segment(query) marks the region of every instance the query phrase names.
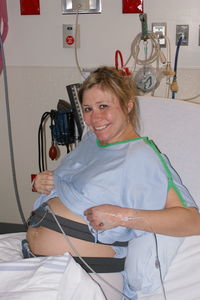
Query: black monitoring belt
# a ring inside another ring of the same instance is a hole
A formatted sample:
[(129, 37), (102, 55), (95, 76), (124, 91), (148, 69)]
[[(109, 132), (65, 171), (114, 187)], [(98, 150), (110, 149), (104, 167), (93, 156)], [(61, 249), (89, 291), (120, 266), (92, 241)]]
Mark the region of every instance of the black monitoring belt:
[[(88, 257), (83, 257), (83, 259), (95, 272), (100, 273), (107, 273), (120, 272), (124, 270), (125, 258)], [(84, 224), (67, 219), (56, 215), (56, 217), (59, 223), (66, 235), (83, 240), (95, 243), (95, 239), (89, 230), (88, 225)], [(45, 208), (47, 204), (43, 203), (37, 210), (33, 211), (28, 221), (28, 225), (34, 227), (42, 226), (50, 229), (59, 233), (62, 233), (55, 220), (52, 214), (48, 212)], [(97, 241), (98, 244), (101, 244), (113, 246), (127, 247), (128, 242), (121, 242), (117, 241), (112, 244), (107, 244)], [(82, 261), (79, 257), (73, 257), (77, 263), (79, 263), (86, 272), (90, 273), (91, 271)]]
[[(83, 240), (95, 243), (95, 239), (94, 237), (90, 231), (87, 225), (64, 218), (57, 215), (55, 215), (62, 228), (66, 235)], [(39, 208), (32, 212), (32, 213), (28, 221), (28, 225), (35, 227), (42, 226), (50, 229), (57, 232), (62, 233), (60, 229), (56, 223), (54, 218), (52, 214), (45, 210), (46, 203), (43, 203)], [(97, 243), (106, 245), (115, 246), (126, 247), (128, 246), (128, 242), (123, 242), (117, 241), (111, 244), (103, 243), (97, 241)]]

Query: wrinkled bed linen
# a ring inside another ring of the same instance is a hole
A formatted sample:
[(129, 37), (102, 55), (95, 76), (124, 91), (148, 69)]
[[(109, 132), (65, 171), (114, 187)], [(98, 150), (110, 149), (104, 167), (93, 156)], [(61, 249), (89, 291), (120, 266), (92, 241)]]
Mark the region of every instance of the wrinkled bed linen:
[(90, 276), (78, 265), (68, 253), (60, 256), (39, 257), (35, 258), (25, 259), (21, 259), (21, 241), (25, 236), (24, 232), (17, 234), (0, 235), (0, 255), (1, 259), (0, 266), (0, 299), (5, 300), (14, 300), (18, 299), (23, 300), (42, 300), (46, 299), (51, 300), (79, 300), (83, 299), (92, 300), (106, 300), (106, 299), (98, 284), (90, 278)]

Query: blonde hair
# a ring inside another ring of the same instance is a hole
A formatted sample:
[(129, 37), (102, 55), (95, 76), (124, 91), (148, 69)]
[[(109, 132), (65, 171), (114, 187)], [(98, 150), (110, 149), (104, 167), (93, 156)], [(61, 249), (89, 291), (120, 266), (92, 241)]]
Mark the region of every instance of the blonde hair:
[[(139, 129), (139, 108), (137, 98), (137, 89), (134, 82), (132, 76), (124, 76), (118, 71), (112, 67), (102, 66), (104, 67), (100, 67), (93, 72), (91, 74), (83, 83), (80, 88), (79, 93), (79, 99), (81, 104), (82, 104), (84, 92), (94, 86), (99, 86), (103, 90), (108, 90), (115, 95), (118, 99), (121, 107), (123, 111), (127, 116), (128, 120), (132, 125), (134, 129)], [(132, 100), (133, 106), (132, 110), (128, 113), (128, 103)]]

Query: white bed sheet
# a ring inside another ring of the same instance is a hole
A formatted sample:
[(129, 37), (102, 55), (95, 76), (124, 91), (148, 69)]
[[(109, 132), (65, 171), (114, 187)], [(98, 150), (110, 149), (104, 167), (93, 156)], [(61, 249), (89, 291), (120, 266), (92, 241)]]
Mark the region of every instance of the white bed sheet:
[(68, 253), (64, 255), (58, 256), (42, 257), (26, 259), (22, 259), (21, 250), (21, 240), (25, 237), (25, 233), (10, 234), (0, 235), (0, 299), (5, 300), (37, 300), (42, 300), (46, 299), (51, 300), (82, 300), (104, 300), (106, 299), (98, 284), (90, 278), (90, 276), (78, 265)]
[[(14, 233), (10, 234), (0, 234), (0, 300), (13, 300), (17, 299), (24, 300), (42, 300), (46, 299), (51, 300), (62, 300), (66, 299), (75, 300), (106, 300), (106, 299), (100, 288), (90, 277), (72, 258), (69, 254), (54, 257), (40, 258), (22, 259), (21, 250), (21, 240), (25, 237), (25, 233)], [(178, 252), (173, 262), (165, 279), (164, 284), (166, 292), (167, 300), (200, 300), (200, 236), (195, 236), (191, 237), (187, 237)], [(138, 300), (164, 300), (161, 288), (152, 294), (148, 295), (138, 293)], [(113, 298), (108, 300), (116, 300)]]

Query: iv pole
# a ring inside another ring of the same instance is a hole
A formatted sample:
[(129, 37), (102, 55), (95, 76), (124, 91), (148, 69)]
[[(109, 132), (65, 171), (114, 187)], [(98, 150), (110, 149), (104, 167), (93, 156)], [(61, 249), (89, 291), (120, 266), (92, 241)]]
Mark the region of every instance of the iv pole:
[(27, 228), (26, 222), (22, 208), (19, 195), (16, 177), (16, 172), (15, 168), (14, 155), (12, 137), (12, 130), (11, 126), (10, 109), (9, 104), (8, 89), (7, 76), (5, 59), (3, 45), (3, 41), (0, 32), (0, 55), (2, 59), (2, 63), (3, 69), (2, 67), (3, 72), (4, 82), (5, 92), (6, 110), (7, 114), (8, 130), (9, 146), (10, 152), (11, 166), (12, 170), (13, 182), (18, 209), (23, 223)]

